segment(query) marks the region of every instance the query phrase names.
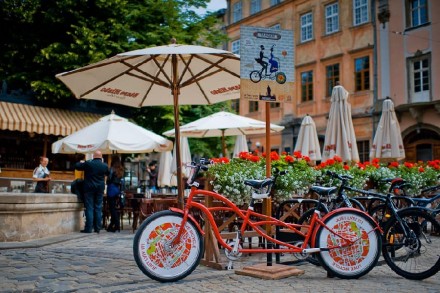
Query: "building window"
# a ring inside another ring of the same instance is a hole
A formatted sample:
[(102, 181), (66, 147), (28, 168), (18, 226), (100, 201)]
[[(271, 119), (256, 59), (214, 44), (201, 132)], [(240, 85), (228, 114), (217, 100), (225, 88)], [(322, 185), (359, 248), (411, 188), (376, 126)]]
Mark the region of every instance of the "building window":
[(239, 114), (240, 112), (240, 99), (233, 99), (235, 100), (231, 100), (231, 108), (235, 113)]
[(271, 0), (270, 5), (273, 6), (278, 4), (281, 3), (281, 0)]
[(411, 83), (411, 93), (410, 91), (411, 102), (430, 102), (430, 77), (431, 73), (430, 68), (430, 55), (425, 55), (423, 56), (411, 59), (409, 63), (410, 68), (409, 68)]
[(281, 25), (279, 23), (277, 24), (276, 24), (270, 27), (270, 28), (275, 29), (281, 29)]
[(369, 57), (368, 56), (355, 59), (355, 90), (358, 91), (369, 90), (370, 88), (370, 72)]
[(238, 55), (240, 54), (240, 39), (236, 40), (231, 43), (231, 52)]
[(428, 13), (427, 0), (407, 0), (407, 6), (408, 10), (406, 14), (409, 21), (408, 23), (410, 27), (415, 27), (421, 25), (422, 25), (428, 22)]
[(250, 9), (250, 14), (253, 14), (257, 13), (261, 11), (261, 0), (251, 0)]
[(270, 108), (279, 108), (280, 107), (280, 103), (276, 102), (271, 102), (270, 104)]
[(369, 141), (367, 140), (363, 141), (358, 141), (357, 144), (358, 151), (360, 162), (364, 162), (369, 161), (369, 151), (370, 153)]
[(311, 11), (310, 13), (307, 13), (301, 16), (301, 42), (305, 42), (313, 39), (313, 19)]
[(249, 112), (257, 112), (259, 107), (257, 106), (259, 105), (258, 101), (249, 101)]
[(353, 0), (353, 11), (354, 17), (353, 22), (354, 20), (354, 25), (360, 25), (365, 23), (369, 21), (368, 2), (370, 0)]
[(308, 71), (306, 72), (302, 72), (301, 75), (301, 101), (304, 102), (313, 100), (313, 71)]
[(327, 66), (326, 67), (326, 96), (329, 97), (331, 96), (333, 88), (337, 85), (340, 79), (340, 77), (339, 64), (335, 64)]
[(237, 22), (241, 20), (242, 18), (242, 2), (240, 1), (233, 5), (233, 22)]
[(338, 3), (332, 3), (334, 4), (330, 4), (325, 7), (325, 14), (326, 30), (326, 34), (330, 34), (339, 31), (339, 8)]

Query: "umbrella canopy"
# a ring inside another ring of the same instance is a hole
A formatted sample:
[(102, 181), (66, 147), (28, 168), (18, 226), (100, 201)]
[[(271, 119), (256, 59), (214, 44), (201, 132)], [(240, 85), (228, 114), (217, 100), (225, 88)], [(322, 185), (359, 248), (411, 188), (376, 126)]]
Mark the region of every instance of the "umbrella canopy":
[(124, 118), (113, 113), (102, 118), (98, 121), (52, 144), (52, 153), (62, 153), (66, 154), (83, 153), (90, 153), (100, 149), (103, 154), (110, 154), (115, 152), (120, 153), (146, 153), (155, 151), (159, 152), (171, 150), (173, 146), (172, 142), (163, 137), (141, 127), (131, 122)]
[(245, 135), (238, 135), (236, 138), (233, 154), (233, 157), (238, 157), (241, 152), (249, 152), (249, 150), (246, 137)]
[[(266, 133), (266, 122), (242, 116), (227, 112), (221, 111), (189, 123), (180, 127), (180, 132), (182, 136), (203, 138), (204, 137), (222, 137), (223, 147), (223, 155), (227, 151), (224, 142), (224, 136), (247, 135)], [(283, 130), (285, 126), (274, 125), (276, 124), (270, 124), (270, 132), (278, 132)], [(164, 132), (163, 134), (167, 136), (174, 136), (175, 129)]]
[(382, 107), (382, 112), (380, 120), (374, 138), (372, 147), (370, 151), (370, 158), (372, 159), (376, 158), (384, 160), (400, 160), (405, 158), (405, 151), (403, 145), (400, 128), (394, 109), (394, 104), (390, 98), (384, 100)]
[(306, 115), (302, 121), (297, 140), (294, 150), (299, 151), (304, 155), (309, 157), (311, 161), (316, 161), (321, 160), (321, 154), (319, 142), (317, 134), (316, 126), (311, 116)]
[(331, 99), (331, 105), (325, 137), (324, 148), (322, 158), (324, 161), (337, 155), (345, 162), (352, 161), (359, 162), (359, 157), (354, 129), (351, 114), (351, 106), (348, 100), (349, 93), (342, 86), (338, 85), (333, 88)]
[[(176, 139), (176, 149), (180, 150), (179, 113), (178, 104), (211, 104), (231, 99), (239, 98), (240, 80), (240, 67), (239, 56), (227, 51), (199, 46), (171, 44), (163, 46), (154, 47), (122, 53), (108, 59), (71, 71), (56, 75), (74, 94), (79, 99), (90, 99), (136, 107), (160, 105), (174, 105), (174, 112)], [(180, 179), (178, 180), (179, 204), (183, 208), (183, 187)], [(177, 172), (179, 178), (182, 174), (180, 152), (177, 151)]]

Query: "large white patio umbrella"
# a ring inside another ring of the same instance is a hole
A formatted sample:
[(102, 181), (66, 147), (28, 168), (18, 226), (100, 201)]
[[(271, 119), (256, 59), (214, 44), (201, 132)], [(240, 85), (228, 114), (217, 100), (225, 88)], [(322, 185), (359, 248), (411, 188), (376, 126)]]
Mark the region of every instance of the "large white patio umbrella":
[[(182, 136), (191, 137), (197, 137), (201, 138), (206, 137), (222, 137), (222, 147), (224, 156), (226, 152), (225, 140), (224, 137), (227, 136), (244, 135), (248, 135), (266, 133), (266, 122), (250, 118), (227, 112), (221, 111), (189, 123), (180, 127), (180, 132)], [(274, 125), (276, 124), (270, 124), (270, 132), (278, 132), (283, 130), (285, 126)], [(176, 130), (172, 129), (163, 133), (163, 135), (170, 136), (174, 136)]]
[(173, 149), (173, 143), (165, 138), (135, 124), (113, 113), (102, 118), (98, 121), (62, 139), (57, 141), (52, 144), (52, 153), (74, 154), (77, 153), (91, 153), (97, 150), (101, 150), (103, 154), (122, 153), (136, 153), (161, 152)]
[[(71, 71), (55, 75), (74, 93), (77, 99), (90, 99), (136, 107), (166, 105), (174, 105), (174, 112), (176, 139), (176, 149), (180, 151), (179, 112), (178, 104), (212, 104), (227, 100), (239, 98), (240, 80), (240, 67), (239, 56), (227, 51), (199, 46), (172, 44), (122, 53), (108, 59)], [(183, 187), (180, 179), (178, 180), (179, 204), (183, 208)], [(180, 152), (177, 150), (178, 177), (182, 177)]]
[(300, 151), (304, 155), (309, 157), (311, 161), (316, 161), (321, 160), (321, 155), (320, 146), (317, 134), (316, 126), (311, 116), (307, 115), (303, 118), (300, 128), (296, 144), (295, 145), (294, 151)]
[(377, 158), (383, 160), (400, 160), (405, 158), (405, 152), (402, 139), (399, 122), (398, 121), (394, 109), (394, 105), (391, 99), (388, 98), (383, 101), (382, 108), (382, 113), (374, 138), (372, 147), (370, 151), (370, 158), (372, 159)]
[(325, 137), (324, 147), (322, 157), (323, 161), (332, 158), (336, 155), (342, 158), (343, 162), (348, 162), (352, 161), (357, 162), (359, 161), (359, 157), (356, 140), (351, 113), (351, 106), (348, 100), (349, 93), (342, 86), (338, 85), (333, 88), (331, 99), (331, 105)]
[(158, 186), (161, 187), (172, 186), (176, 186), (177, 181), (173, 185), (171, 168), (172, 156), (171, 151), (161, 152), (159, 163), (158, 178)]

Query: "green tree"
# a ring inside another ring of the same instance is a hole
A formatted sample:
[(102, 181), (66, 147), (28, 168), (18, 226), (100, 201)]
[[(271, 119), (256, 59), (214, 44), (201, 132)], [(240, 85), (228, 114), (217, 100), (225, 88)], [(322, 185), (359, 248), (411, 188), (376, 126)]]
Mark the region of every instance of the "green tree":
[(34, 93), (38, 100), (46, 101), (62, 105), (73, 96), (64, 85), (55, 79), (55, 74), (81, 67), (125, 51), (169, 43), (173, 36), (181, 43), (204, 43), (204, 45), (215, 46), (227, 38), (214, 28), (217, 21), (214, 14), (204, 18), (189, 10), (189, 7), (206, 7), (207, 0), (99, 0), (92, 1), (82, 0), (29, 0), (25, 1), (3, 0), (0, 4), (0, 25), (3, 29), (0, 47), (0, 79), (6, 81), (10, 90), (20, 90)]

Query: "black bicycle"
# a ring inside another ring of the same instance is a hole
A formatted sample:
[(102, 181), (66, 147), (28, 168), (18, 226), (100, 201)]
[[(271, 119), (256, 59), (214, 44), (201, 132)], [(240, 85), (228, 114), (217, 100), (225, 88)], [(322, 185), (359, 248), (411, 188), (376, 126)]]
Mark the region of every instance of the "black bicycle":
[[(358, 192), (366, 196), (362, 198), (357, 197), (358, 200), (363, 199), (378, 200), (384, 202), (374, 208), (373, 216), (379, 223), (383, 230), (382, 249), (382, 254), (388, 266), (399, 275), (408, 279), (421, 280), (435, 275), (440, 269), (440, 237), (438, 233), (440, 226), (433, 215), (440, 211), (414, 205), (414, 200), (410, 198), (401, 198), (391, 193), (385, 195), (371, 191), (358, 190), (354, 188), (349, 189)], [(402, 181), (391, 181), (391, 191), (395, 188), (403, 188)], [(401, 209), (398, 205), (399, 202), (405, 202), (409, 205), (413, 206)], [(378, 218), (378, 211), (382, 215)]]

